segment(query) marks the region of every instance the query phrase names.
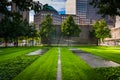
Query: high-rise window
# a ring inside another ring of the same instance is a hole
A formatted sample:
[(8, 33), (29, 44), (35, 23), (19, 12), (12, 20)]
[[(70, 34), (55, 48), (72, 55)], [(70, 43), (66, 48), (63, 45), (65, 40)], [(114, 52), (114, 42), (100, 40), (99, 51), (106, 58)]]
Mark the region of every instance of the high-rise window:
[(77, 0), (76, 3), (76, 13), (79, 17), (80, 15), (80, 18), (87, 18), (87, 7), (88, 1), (86, 0)]

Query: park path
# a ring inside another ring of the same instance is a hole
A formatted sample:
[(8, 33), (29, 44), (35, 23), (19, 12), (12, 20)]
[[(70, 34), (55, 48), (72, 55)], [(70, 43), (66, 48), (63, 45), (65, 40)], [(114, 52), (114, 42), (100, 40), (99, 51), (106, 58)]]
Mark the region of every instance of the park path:
[(70, 49), (70, 50), (79, 56), (88, 63), (91, 67), (95, 68), (100, 67), (115, 67), (120, 66), (120, 64), (116, 63), (112, 61), (106, 60), (101, 57), (90, 54), (86, 52), (80, 51), (82, 50), (74, 49)]
[(59, 47), (58, 50), (58, 64), (57, 75), (57, 79), (55, 80), (62, 80), (61, 71), (61, 61), (60, 54), (61, 52)]
[(39, 49), (39, 50), (34, 51), (27, 54), (28, 55), (40, 55), (46, 52), (48, 50), (43, 49)]

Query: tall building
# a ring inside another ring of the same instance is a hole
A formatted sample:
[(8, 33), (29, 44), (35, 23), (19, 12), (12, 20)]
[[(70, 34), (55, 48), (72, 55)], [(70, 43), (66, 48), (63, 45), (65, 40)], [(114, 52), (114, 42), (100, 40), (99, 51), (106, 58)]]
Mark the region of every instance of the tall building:
[(66, 3), (65, 8), (66, 6), (66, 14), (71, 14), (75, 15), (76, 13), (76, 0), (67, 0)]
[[(102, 18), (100, 14), (97, 14), (98, 9), (97, 8), (93, 8), (93, 6), (89, 4), (92, 0), (67, 0), (66, 3), (66, 14), (73, 14), (79, 16), (81, 19), (81, 21), (87, 24), (90, 24), (90, 22), (94, 23), (96, 20), (100, 20)], [(107, 17), (109, 16), (105, 17), (105, 19), (107, 22), (111, 22), (111, 20)]]
[(61, 25), (61, 16), (57, 13), (59, 12), (53, 11), (40, 11), (40, 12), (34, 15), (34, 20), (36, 27), (37, 31), (38, 30), (41, 24), (45, 18), (46, 15), (49, 14), (50, 14), (53, 19), (53, 24), (56, 25)]
[[(97, 9), (93, 8), (94, 7), (89, 4), (91, 0), (67, 0), (66, 3), (66, 14), (74, 14), (80, 16), (80, 18), (93, 18), (93, 16), (96, 17), (95, 14), (96, 16)], [(72, 5), (71, 6), (71, 4), (72, 4)], [(98, 16), (97, 17), (98, 19)]]

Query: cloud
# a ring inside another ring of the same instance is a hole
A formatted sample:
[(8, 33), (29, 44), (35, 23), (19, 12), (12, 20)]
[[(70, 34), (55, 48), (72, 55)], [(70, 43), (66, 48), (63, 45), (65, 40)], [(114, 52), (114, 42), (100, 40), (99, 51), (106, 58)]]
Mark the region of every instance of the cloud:
[(65, 1), (67, 0), (35, 0), (33, 1), (38, 1), (43, 4), (48, 4), (54, 7), (55, 9), (59, 11), (60, 10), (62, 9), (60, 8), (65, 8)]

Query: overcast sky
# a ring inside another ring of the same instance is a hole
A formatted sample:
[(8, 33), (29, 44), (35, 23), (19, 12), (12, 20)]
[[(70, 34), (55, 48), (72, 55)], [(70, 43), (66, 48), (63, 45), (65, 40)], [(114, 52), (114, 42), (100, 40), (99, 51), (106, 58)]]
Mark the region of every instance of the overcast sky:
[[(65, 14), (65, 1), (67, 0), (35, 0), (33, 1), (38, 1), (43, 4), (48, 4), (55, 8), (59, 13), (60, 14)], [(32, 11), (30, 14), (30, 22), (34, 21), (33, 20), (33, 17), (34, 13)]]

